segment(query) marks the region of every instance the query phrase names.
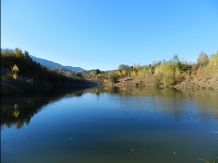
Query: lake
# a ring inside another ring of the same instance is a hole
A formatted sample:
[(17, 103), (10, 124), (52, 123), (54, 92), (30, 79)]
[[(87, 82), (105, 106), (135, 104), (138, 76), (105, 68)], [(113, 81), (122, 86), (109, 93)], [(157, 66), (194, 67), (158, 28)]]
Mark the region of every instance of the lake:
[(94, 88), (92, 89), (57, 92), (50, 92), (49, 94), (26, 96), (3, 97), (1, 100), (1, 162), (4, 163), (108, 163), (201, 163), (202, 161), (198, 159), (207, 156), (214, 159), (218, 156), (218, 92), (214, 91), (200, 91), (152, 90), (128, 90), (113, 88)]

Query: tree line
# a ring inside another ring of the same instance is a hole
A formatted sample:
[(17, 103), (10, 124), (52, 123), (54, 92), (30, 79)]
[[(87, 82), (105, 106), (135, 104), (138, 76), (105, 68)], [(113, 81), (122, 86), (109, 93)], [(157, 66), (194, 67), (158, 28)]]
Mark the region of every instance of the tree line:
[(115, 83), (119, 78), (134, 77), (139, 80), (143, 80), (145, 78), (151, 78), (155, 87), (170, 87), (181, 82), (186, 79), (195, 76), (199, 77), (201, 76), (203, 77), (207, 75), (214, 76), (212, 75), (218, 76), (218, 52), (217, 52), (209, 57), (205, 52), (201, 52), (198, 57), (196, 63), (190, 63), (184, 60), (181, 61), (178, 56), (179, 55), (174, 55), (173, 58), (168, 61), (162, 60), (164, 61), (158, 61), (151, 64), (141, 66), (140, 64), (135, 64), (131, 66), (124, 64), (120, 64), (118, 68), (114, 70), (108, 71), (93, 70), (85, 77), (95, 80), (109, 81)]
[(1, 87), (3, 87), (3, 83), (15, 82), (14, 85), (19, 84), (22, 85), (28, 84), (34, 87), (41, 87), (45, 85), (59, 86), (67, 82), (81, 82), (83, 79), (77, 74), (69, 73), (68, 71), (62, 72), (60, 70), (47, 68), (48, 67), (43, 66), (30, 58), (29, 54), (27, 51), (21, 52), (23, 51), (18, 48), (16, 48), (12, 51), (6, 50), (2, 52), (1, 53)]
[(195, 76), (199, 77), (212, 76), (218, 76), (218, 52), (210, 56), (203, 52), (200, 53), (197, 59), (197, 63), (190, 63), (184, 60), (179, 59), (178, 55), (174, 55), (173, 58), (168, 61), (156, 61), (151, 64), (145, 65), (135, 64), (131, 66), (124, 64), (120, 64), (117, 69), (108, 71), (102, 71), (98, 69), (83, 73), (82, 72), (74, 73), (68, 71), (60, 68), (55, 69), (51, 69), (41, 65), (31, 59), (27, 51), (22, 52), (22, 50), (15, 48), (13, 52), (6, 50), (3, 52), (1, 52), (1, 78), (3, 81), (8, 80), (25, 80), (26, 82), (30, 82), (34, 85), (42, 85), (42, 83), (49, 83), (55, 85), (59, 85), (68, 82), (80, 82), (85, 79), (115, 83), (120, 79), (124, 78), (133, 77), (139, 80), (151, 79), (155, 87), (170, 87), (183, 81), (191, 77)]

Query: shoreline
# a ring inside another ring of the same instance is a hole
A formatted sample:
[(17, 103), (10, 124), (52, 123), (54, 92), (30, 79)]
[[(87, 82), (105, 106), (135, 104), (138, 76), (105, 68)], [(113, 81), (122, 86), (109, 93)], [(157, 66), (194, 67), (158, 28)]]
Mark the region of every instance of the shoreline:
[(135, 88), (152, 89), (156, 88), (161, 89), (168, 89), (187, 90), (213, 90), (218, 91), (218, 78), (190, 78), (185, 80), (170, 87), (164, 87), (161, 83), (159, 87), (155, 87), (154, 83), (151, 78), (146, 78), (139, 80), (141, 79), (133, 78), (135, 79), (127, 80), (128, 81), (123, 80), (118, 82), (113, 83), (111, 82), (101, 82), (101, 85), (106, 86), (111, 86), (129, 88)]
[(18, 95), (33, 94), (41, 94), (54, 91), (58, 91), (72, 89), (80, 89), (91, 88), (97, 86), (97, 83), (92, 81), (85, 81), (85, 80), (81, 82), (68, 82), (59, 84), (43, 83), (35, 85), (34, 84), (23, 81), (15, 80), (9, 80), (7, 81), (1, 81), (1, 97), (4, 96)]
[[(151, 78), (145, 78), (141, 80), (139, 79), (132, 78), (131, 80), (126, 80), (128, 81), (123, 80), (115, 83), (103, 81), (90, 81), (86, 80), (78, 82), (70, 82), (59, 84), (53, 85), (49, 83), (44, 83), (39, 85), (34, 85), (30, 83), (22, 81), (16, 80), (1, 81), (1, 96), (19, 95), (27, 94), (44, 93), (52, 91), (70, 90), (74, 89), (78, 90), (79, 89), (91, 88), (96, 87), (115, 87), (129, 89), (139, 88), (142, 89), (157, 89), (154, 85)], [(171, 87), (167, 88), (167, 89), (188, 90), (213, 90), (218, 91), (218, 78), (213, 78), (215, 79), (209, 78), (196, 78), (194, 79), (189, 79), (185, 80), (180, 83), (176, 84)], [(166, 88), (162, 86), (158, 87), (158, 89), (166, 89)]]

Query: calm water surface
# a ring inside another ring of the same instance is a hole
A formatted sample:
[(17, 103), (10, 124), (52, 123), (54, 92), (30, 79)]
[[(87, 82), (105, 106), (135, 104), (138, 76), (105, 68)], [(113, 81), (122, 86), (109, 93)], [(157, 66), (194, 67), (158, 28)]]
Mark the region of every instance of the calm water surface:
[(165, 90), (131, 90), (101, 89), (96, 89), (73, 91), (58, 93), (53, 93), (41, 96), (19, 97), (7, 97), (1, 99), (1, 162), (4, 163), (202, 163), (198, 159), (207, 156), (215, 159), (218, 155), (218, 92), (208, 91), (188, 91), (184, 92)]

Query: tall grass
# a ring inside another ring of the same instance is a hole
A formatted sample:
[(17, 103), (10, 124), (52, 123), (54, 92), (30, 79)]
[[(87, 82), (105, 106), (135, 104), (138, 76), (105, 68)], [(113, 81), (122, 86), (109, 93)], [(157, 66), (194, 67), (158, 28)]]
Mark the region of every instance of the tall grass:
[[(204, 157), (208, 158), (206, 160), (201, 158), (197, 158), (200, 160), (205, 162), (206, 163), (216, 163), (216, 161), (206, 156)], [(216, 159), (218, 159), (217, 157)]]

